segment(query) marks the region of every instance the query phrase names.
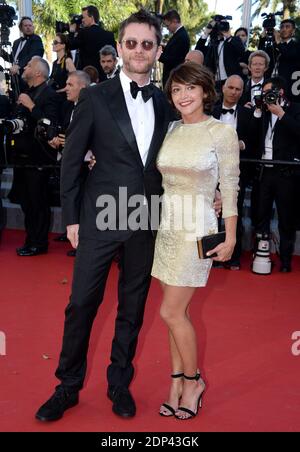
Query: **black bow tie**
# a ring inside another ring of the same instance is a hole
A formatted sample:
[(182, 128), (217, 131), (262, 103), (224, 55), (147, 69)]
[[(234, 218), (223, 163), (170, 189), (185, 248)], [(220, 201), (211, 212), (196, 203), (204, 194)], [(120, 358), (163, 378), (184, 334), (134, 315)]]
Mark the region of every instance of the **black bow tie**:
[(256, 85), (251, 86), (251, 90), (253, 90), (255, 88), (262, 88), (262, 84), (260, 83), (258, 84), (254, 84)]
[(130, 88), (132, 97), (133, 97), (135, 100), (137, 96), (139, 91), (141, 91), (142, 95), (142, 97), (145, 103), (153, 96), (154, 92), (154, 86), (155, 85), (151, 84), (141, 87), (139, 87), (136, 82), (132, 81), (130, 84)]
[(221, 113), (221, 114), (225, 114), (229, 113), (230, 114), (234, 114), (235, 112), (235, 110), (234, 109), (230, 109), (222, 108)]

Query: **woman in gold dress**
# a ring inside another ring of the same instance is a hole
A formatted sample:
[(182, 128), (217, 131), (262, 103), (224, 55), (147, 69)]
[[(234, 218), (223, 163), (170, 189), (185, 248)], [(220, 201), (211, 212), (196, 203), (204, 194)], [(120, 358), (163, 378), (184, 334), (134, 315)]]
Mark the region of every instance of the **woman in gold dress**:
[(172, 368), (172, 381), (168, 401), (161, 406), (160, 412), (161, 416), (173, 416), (182, 420), (190, 419), (198, 413), (205, 385), (197, 365), (197, 343), (195, 331), (189, 316), (189, 305), (197, 287), (205, 287), (212, 264), (212, 258), (199, 260), (196, 238), (217, 232), (217, 217), (213, 205), (216, 187), (218, 183), (221, 191), (226, 232), (226, 241), (210, 251), (210, 255), (217, 253), (216, 261), (223, 262), (230, 259), (236, 242), (237, 202), (239, 175), (239, 146), (236, 132), (230, 125), (226, 125), (206, 114), (213, 106), (216, 96), (213, 77), (207, 69), (194, 63), (184, 63), (172, 72), (166, 86), (166, 92), (173, 106), (180, 112), (182, 119), (171, 124), (168, 133), (158, 156), (157, 164), (163, 178), (164, 196), (163, 194), (161, 223), (157, 235), (152, 275), (161, 281), (163, 292), (163, 299), (160, 313), (168, 328)]

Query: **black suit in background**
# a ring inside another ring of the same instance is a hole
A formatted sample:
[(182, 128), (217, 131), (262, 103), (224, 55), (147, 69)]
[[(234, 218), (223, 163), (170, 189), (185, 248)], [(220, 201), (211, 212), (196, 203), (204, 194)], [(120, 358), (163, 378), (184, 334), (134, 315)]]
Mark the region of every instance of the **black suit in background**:
[[(103, 298), (107, 278), (112, 261), (118, 250), (120, 255), (120, 272), (118, 292), (118, 311), (111, 354), (111, 363), (107, 371), (108, 385), (128, 387), (133, 377), (134, 368), (132, 364), (137, 344), (138, 334), (142, 325), (144, 309), (149, 287), (154, 248), (154, 233), (150, 231), (111, 230), (99, 231), (96, 226), (96, 217), (103, 208), (96, 208), (97, 197), (105, 194), (113, 196), (119, 206), (119, 187), (126, 187), (129, 196), (145, 194), (151, 206), (150, 196), (162, 194), (161, 176), (156, 167), (156, 158), (165, 135), (170, 118), (168, 105), (162, 93), (155, 87), (153, 100), (155, 116), (155, 128), (145, 168), (140, 156), (119, 77), (118, 76), (97, 86), (83, 90), (68, 131), (62, 166), (61, 190), (63, 214), (66, 225), (80, 224), (79, 243), (75, 265), (72, 293), (66, 312), (63, 346), (56, 375), (70, 392), (82, 389), (86, 370), (86, 358), (91, 330), (95, 316)], [(80, 171), (83, 159), (87, 149), (93, 149), (97, 163), (89, 174), (83, 190), (83, 196), (81, 201)], [(127, 214), (122, 217), (127, 220)]]
[(256, 86), (256, 88), (252, 87), (251, 79), (248, 79), (245, 83), (243, 93), (240, 99), (239, 104), (244, 106), (246, 103), (251, 102), (252, 96), (252, 90), (262, 90), (262, 86), (262, 85), (264, 82), (261, 84), (261, 86)]
[[(242, 251), (243, 221), (242, 223), (243, 213), (243, 208), (245, 196), (245, 190), (251, 179), (251, 172), (246, 164), (241, 163), (240, 166), (240, 184), (239, 182), (240, 189), (238, 197), (238, 212), (237, 235), (237, 242), (231, 259), (229, 264), (239, 266), (242, 253)], [(238, 104), (236, 110), (237, 126), (236, 130), (240, 141), (241, 140), (245, 143), (246, 147), (245, 151), (240, 151), (240, 157), (250, 158), (253, 155), (251, 143), (251, 138), (255, 124), (252, 127), (252, 131), (249, 127), (249, 124), (253, 115), (253, 111)], [(216, 119), (220, 119), (221, 116), (222, 104), (219, 104), (214, 108), (213, 115)]]
[[(2, 203), (1, 194), (1, 179), (2, 169), (1, 165), (4, 165), (6, 162), (6, 157), (4, 153), (4, 136), (0, 128), (0, 239), (1, 237), (1, 233), (4, 228), (5, 224), (5, 218), (4, 211)], [(11, 106), (8, 97), (4, 95), (0, 95), (0, 119), (9, 118), (11, 110)]]
[[(255, 219), (256, 232), (261, 233), (270, 233), (270, 221), (272, 213), (273, 202), (275, 201), (278, 213), (278, 222), (280, 238), (280, 256), (282, 263), (289, 265), (292, 257), (295, 240), (295, 216), (297, 201), (295, 194), (296, 192), (296, 171), (291, 167), (280, 165), (281, 166), (267, 167), (260, 172), (260, 177), (255, 183), (254, 188), (257, 201), (257, 215)], [(273, 143), (273, 160), (293, 161), (300, 158), (300, 105), (291, 103), (289, 106), (284, 108), (286, 112), (282, 119), (277, 121), (274, 128)], [(270, 114), (266, 112), (262, 120), (253, 119), (260, 122), (261, 130), (260, 157), (264, 152), (264, 147), (265, 139), (269, 125)]]
[(296, 102), (300, 102), (300, 90), (298, 81), (300, 76), (296, 73), (300, 71), (300, 42), (296, 41), (293, 39), (288, 43), (281, 43), (277, 44), (274, 40), (272, 46), (265, 47), (265, 38), (260, 38), (258, 49), (266, 51), (270, 58), (270, 65), (266, 75), (266, 77), (270, 77), (276, 67), (277, 71), (277, 74), (285, 79), (287, 86), (286, 94), (289, 100)]
[(22, 50), (19, 54), (17, 60), (18, 58), (18, 64), (20, 67), (20, 73), (22, 74), (25, 67), (30, 60), (34, 56), (38, 56), (43, 57), (44, 53), (44, 49), (42, 41), (39, 35), (33, 34), (33, 35), (22, 38), (17, 39), (13, 44), (12, 53), (14, 59), (20, 43), (25, 39), (26, 43)]
[[(44, 142), (44, 148), (35, 138), (35, 130), (38, 120), (45, 118), (49, 119), (53, 123), (57, 122), (58, 114), (58, 104), (57, 95), (45, 82), (40, 85), (29, 90), (28, 94), (35, 104), (32, 112), (23, 106), (19, 107), (17, 117), (26, 117), (27, 123), (27, 129), (19, 134), (13, 135), (14, 147), (14, 162), (25, 167), (15, 168), (14, 175), (13, 189), (10, 198), (12, 202), (20, 202), (25, 218), (25, 223), (26, 235), (25, 246), (31, 247), (44, 248), (48, 248), (48, 234), (50, 223), (50, 209), (48, 195), (48, 188), (49, 170), (41, 168), (43, 164), (55, 163), (55, 151)], [(36, 168), (25, 168), (26, 164), (40, 166)]]
[[(43, 57), (44, 53), (44, 48), (43, 43), (39, 35), (33, 34), (32, 35), (24, 37), (19, 38), (14, 41), (12, 48), (12, 53), (10, 54), (3, 50), (1, 50), (1, 56), (7, 61), (12, 64), (17, 64), (20, 68), (20, 73), (17, 77), (17, 82), (22, 93), (27, 89), (27, 85), (21, 77), (24, 71), (24, 69), (33, 56), (38, 56)], [(22, 50), (17, 57), (17, 62), (15, 61), (15, 57), (17, 53), (19, 46), (24, 40), (26, 42)], [(14, 77), (12, 77), (12, 86), (13, 90), (17, 91), (16, 81)]]
[(188, 34), (185, 28), (181, 27), (170, 39), (167, 44), (159, 60), (163, 65), (163, 86), (165, 86), (171, 71), (179, 65), (185, 61), (185, 58), (190, 48), (190, 39)]
[[(224, 64), (227, 76), (228, 77), (232, 75), (238, 75), (242, 76), (242, 70), (239, 64), (240, 59), (244, 56), (245, 50), (242, 40), (238, 37), (231, 37), (224, 40)], [(218, 46), (221, 41), (212, 42), (207, 47), (207, 39), (201, 38), (197, 41), (196, 50), (199, 50), (203, 52), (205, 56), (204, 64), (216, 75), (218, 70), (219, 64), (219, 53)]]
[(95, 24), (91, 26), (80, 29), (77, 36), (73, 33), (69, 33), (70, 41), (70, 47), (72, 50), (79, 49), (79, 62), (76, 69), (82, 70), (85, 66), (92, 65), (98, 70), (99, 74), (99, 80), (102, 81), (106, 80), (106, 76), (104, 73), (100, 64), (100, 59), (99, 52), (102, 47), (106, 45), (111, 45), (116, 48), (115, 38), (113, 33), (105, 30), (100, 26)]

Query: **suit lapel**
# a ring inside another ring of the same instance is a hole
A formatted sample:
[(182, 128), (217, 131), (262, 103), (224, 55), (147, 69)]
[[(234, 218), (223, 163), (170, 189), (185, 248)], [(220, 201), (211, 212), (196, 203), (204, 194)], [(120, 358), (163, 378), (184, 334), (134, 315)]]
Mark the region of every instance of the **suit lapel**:
[(119, 76), (117, 76), (110, 81), (106, 83), (106, 90), (103, 90), (103, 94), (105, 95), (108, 107), (110, 109), (111, 113), (120, 129), (125, 139), (132, 150), (136, 158), (139, 165), (143, 168), (144, 167), (137, 144), (134, 132), (132, 126), (129, 114), (127, 108), (126, 103)]
[(165, 126), (164, 115), (165, 107), (162, 100), (162, 93), (157, 89), (155, 89), (153, 97), (153, 102), (155, 119), (155, 123), (154, 132), (150, 146), (145, 168), (147, 168), (154, 159), (156, 159), (159, 150), (165, 135)]

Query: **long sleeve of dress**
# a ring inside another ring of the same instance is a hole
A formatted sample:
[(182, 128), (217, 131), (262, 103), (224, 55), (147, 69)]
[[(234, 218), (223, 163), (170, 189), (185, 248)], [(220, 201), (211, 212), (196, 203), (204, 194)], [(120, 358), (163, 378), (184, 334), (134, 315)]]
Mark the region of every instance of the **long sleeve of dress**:
[(238, 137), (236, 132), (232, 126), (223, 124), (219, 124), (219, 127), (216, 127), (214, 139), (216, 144), (216, 152), (218, 160), (219, 178), (219, 184), (222, 198), (223, 210), (223, 218), (226, 218), (237, 215), (237, 200), (239, 188), (239, 181), (240, 169), (239, 165), (240, 161), (240, 157)]

